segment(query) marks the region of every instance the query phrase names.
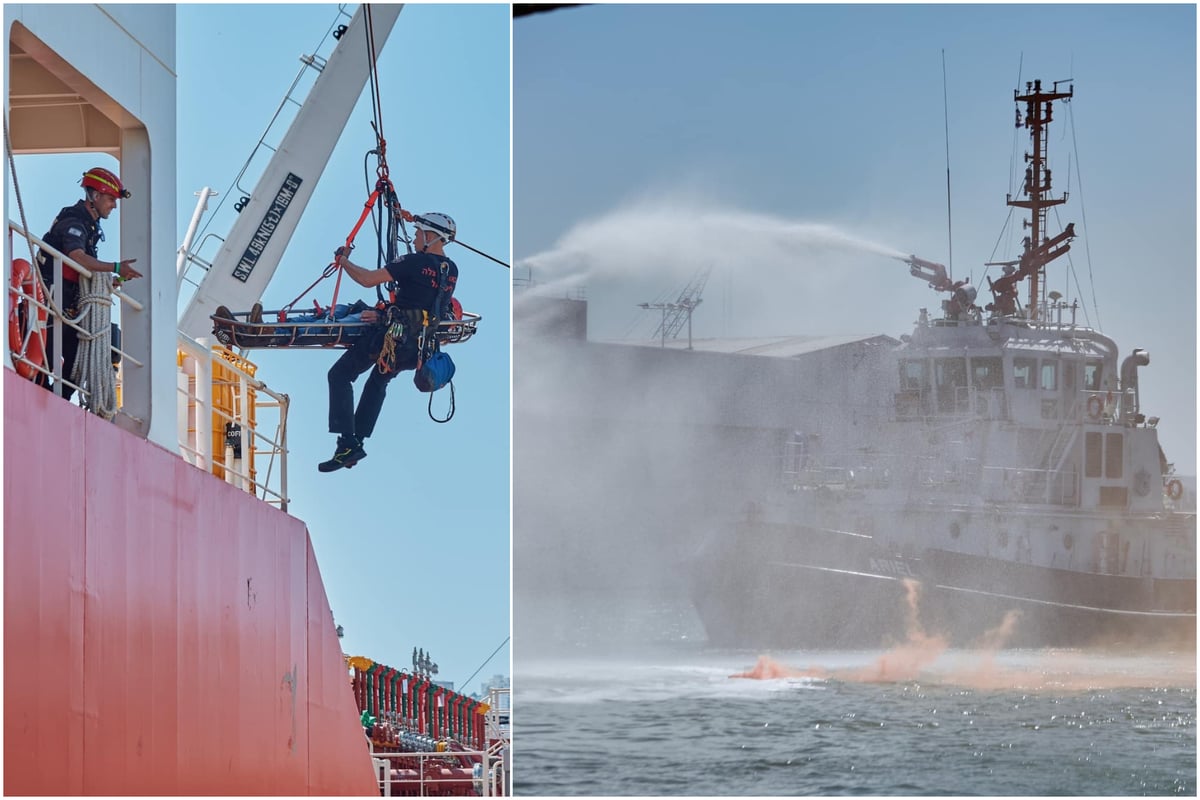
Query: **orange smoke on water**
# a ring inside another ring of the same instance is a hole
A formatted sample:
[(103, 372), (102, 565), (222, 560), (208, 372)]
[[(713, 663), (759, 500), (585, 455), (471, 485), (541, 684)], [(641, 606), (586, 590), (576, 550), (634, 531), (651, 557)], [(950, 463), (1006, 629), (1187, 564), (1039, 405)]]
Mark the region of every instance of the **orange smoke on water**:
[(732, 678), (741, 678), (759, 680), (769, 680), (789, 678), (815, 678), (826, 679), (831, 676), (827, 671), (818, 669), (799, 670), (785, 665), (765, 655), (760, 655), (754, 667), (746, 672), (738, 673), (728, 676)]
[(920, 582), (905, 578), (903, 582), (906, 594), (906, 638), (903, 643), (885, 652), (873, 665), (848, 672), (839, 678), (846, 681), (873, 683), (915, 680), (923, 668), (934, 662), (948, 647), (944, 637), (927, 634), (919, 622)]
[(945, 638), (925, 633), (919, 621), (920, 582), (906, 578), (903, 582), (906, 594), (906, 640), (882, 654), (873, 664), (859, 668), (829, 670), (821, 668), (795, 669), (764, 655), (759, 657), (754, 667), (749, 671), (732, 675), (729, 677), (762, 680), (788, 678), (807, 678), (830, 679), (861, 683), (886, 683), (915, 680), (924, 668), (935, 661), (947, 648)]
[(982, 690), (1020, 689), (1024, 690), (1081, 691), (1141, 686), (1196, 686), (1196, 667), (1194, 653), (1184, 653), (1176, 657), (1154, 659), (1153, 665), (1140, 661), (1132, 667), (1080, 651), (1045, 651), (1037, 653), (1029, 665), (1005, 667), (997, 663), (997, 655), (1011, 639), (1019, 623), (1019, 611), (1008, 611), (999, 625), (984, 632), (973, 649), (960, 652), (950, 659), (946, 641), (942, 636), (929, 634), (920, 625), (918, 615), (920, 583), (905, 579), (907, 614), (904, 641), (888, 649), (872, 663), (861, 667), (825, 668), (817, 666), (800, 669), (786, 665), (766, 655), (761, 655), (751, 670), (729, 675), (733, 678), (761, 680), (804, 678), (860, 683), (922, 682)]

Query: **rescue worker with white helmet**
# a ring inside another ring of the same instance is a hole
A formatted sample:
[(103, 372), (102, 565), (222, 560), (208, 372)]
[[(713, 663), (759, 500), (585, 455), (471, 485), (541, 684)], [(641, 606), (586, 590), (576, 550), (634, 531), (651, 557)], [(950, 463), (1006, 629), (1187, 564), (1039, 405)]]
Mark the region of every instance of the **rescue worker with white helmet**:
[[(387, 372), (375, 367), (385, 343), (386, 325), (363, 333), (328, 371), (329, 397), (329, 431), (338, 435), (334, 456), (318, 466), (322, 473), (352, 466), (367, 455), (362, 442), (372, 434), (386, 396), (388, 383), (401, 371), (415, 369), (417, 364), (417, 344), (413, 324), (408, 324), (406, 334), (396, 347), (394, 368)], [(338, 252), (337, 263), (360, 286), (371, 288), (391, 282), (394, 288), (392, 307), (403, 313), (417, 313), (409, 319), (419, 319), (421, 310), (432, 314), (438, 297), (442, 264), (446, 265), (446, 295), (443, 301), (448, 308), (457, 281), (458, 267), (444, 254), (444, 246), (455, 238), (456, 228), (454, 220), (442, 212), (413, 216), (415, 231), (412, 244), (415, 252), (407, 254), (379, 269), (366, 269), (351, 262), (345, 253)], [(371, 370), (355, 409), (353, 381), (366, 370)], [(369, 310), (362, 313), (363, 322), (378, 321), (377, 313)]]
[[(117, 175), (102, 167), (94, 167), (83, 174), (80, 183), (86, 196), (74, 205), (63, 208), (56, 217), (49, 232), (42, 237), (45, 242), (91, 272), (112, 272), (123, 281), (142, 277), (131, 265), (137, 261), (133, 258), (110, 262), (98, 260), (98, 243), (105, 238), (98, 221), (109, 218), (120, 200), (131, 196)], [(80, 292), (77, 271), (63, 264), (62, 309), (69, 318), (77, 317)], [(64, 323), (62, 327), (62, 374), (70, 375), (78, 350), (78, 331)], [(52, 286), (54, 258), (40, 248), (37, 257), (42, 276), (47, 286)], [(48, 328), (46, 352), (53, 353), (53, 326)], [(69, 400), (74, 390), (63, 382), (63, 396)], [(52, 389), (45, 376), (39, 375), (37, 383)], [(119, 346), (118, 335), (113, 344)]]

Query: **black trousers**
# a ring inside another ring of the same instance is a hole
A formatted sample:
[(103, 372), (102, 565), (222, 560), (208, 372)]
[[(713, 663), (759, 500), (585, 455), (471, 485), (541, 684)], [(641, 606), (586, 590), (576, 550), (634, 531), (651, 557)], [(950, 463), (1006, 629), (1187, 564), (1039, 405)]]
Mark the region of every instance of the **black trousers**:
[[(66, 380), (62, 382), (63, 397), (68, 400), (74, 395), (74, 389), (67, 383), (77, 355), (79, 345), (78, 332), (64, 322), (62, 326), (61, 358), (62, 368), (61, 373)], [(78, 314), (80, 291), (78, 282), (64, 281), (62, 295), (62, 306), (65, 316), (73, 318)], [(48, 367), (52, 373), (54, 365), (49, 361), (54, 350), (55, 340), (53, 320), (49, 320), (47, 325), (46, 344), (46, 355)], [(49, 377), (39, 374), (36, 382), (48, 389), (55, 390)], [(48, 288), (52, 284), (47, 283)]]
[[(62, 383), (63, 397), (69, 401), (72, 397), (75, 391), (69, 382), (79, 348), (78, 331), (64, 323), (62, 327), (62, 374), (65, 379)], [(77, 282), (64, 281), (63, 294), (63, 306), (66, 316), (73, 318), (79, 313), (80, 288)], [(48, 324), (46, 331), (46, 356), (48, 365), (54, 344), (54, 325)], [(121, 332), (119, 327), (114, 321), (111, 325), (111, 345), (119, 350), (121, 346)], [(50, 379), (40, 373), (34, 382), (48, 389), (55, 390)], [(115, 369), (120, 364), (120, 355), (114, 351), (112, 355), (112, 363)]]
[[(415, 369), (417, 356), (415, 344), (397, 346), (395, 370), (383, 375), (376, 366), (383, 342), (385, 329), (381, 327), (367, 332), (337, 360), (328, 372), (329, 398), (329, 432), (346, 436), (357, 436), (364, 439), (372, 434), (384, 402), (388, 385), (401, 371)], [(356, 410), (354, 406), (353, 381), (366, 370), (370, 370)]]

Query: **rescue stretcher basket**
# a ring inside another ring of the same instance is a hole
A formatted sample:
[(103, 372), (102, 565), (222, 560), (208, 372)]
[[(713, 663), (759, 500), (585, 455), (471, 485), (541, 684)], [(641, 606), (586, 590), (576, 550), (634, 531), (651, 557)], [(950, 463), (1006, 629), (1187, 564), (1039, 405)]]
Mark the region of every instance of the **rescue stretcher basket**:
[[(330, 321), (316, 322), (301, 319), (312, 315), (308, 310), (287, 311), (284, 321), (279, 321), (279, 312), (264, 312), (263, 322), (249, 322), (249, 312), (232, 312), (233, 319), (212, 315), (215, 336), (223, 345), (244, 349), (347, 348), (371, 328), (377, 327), (378, 323)], [(437, 336), (441, 346), (465, 342), (475, 334), (480, 315), (464, 311), (461, 319), (444, 319), (438, 324)]]

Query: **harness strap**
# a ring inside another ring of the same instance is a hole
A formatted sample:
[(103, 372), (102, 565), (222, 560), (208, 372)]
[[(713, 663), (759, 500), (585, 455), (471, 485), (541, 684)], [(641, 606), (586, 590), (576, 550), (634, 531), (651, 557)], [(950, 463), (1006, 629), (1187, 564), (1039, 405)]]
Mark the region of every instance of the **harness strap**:
[(432, 333), (429, 312), (425, 312), (424, 322), (419, 343), (417, 369), (419, 370), (425, 361), (437, 351), (438, 345), (436, 334), (436, 329), (442, 317), (444, 302), (448, 286), (448, 265), (447, 261), (442, 261), (439, 270), (439, 283), (432, 310)]

